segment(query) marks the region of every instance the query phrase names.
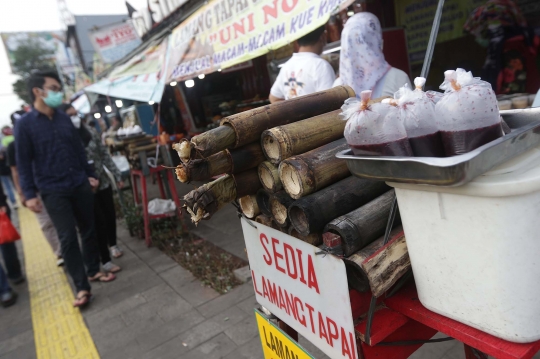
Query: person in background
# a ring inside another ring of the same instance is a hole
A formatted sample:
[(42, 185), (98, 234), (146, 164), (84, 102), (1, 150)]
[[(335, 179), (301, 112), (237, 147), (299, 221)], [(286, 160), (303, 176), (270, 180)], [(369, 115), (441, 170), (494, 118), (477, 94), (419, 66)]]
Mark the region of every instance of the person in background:
[(73, 124), (78, 130), (81, 140), (86, 149), (88, 161), (92, 162), (96, 173), (100, 182), (99, 186), (94, 195), (94, 210), (96, 234), (103, 269), (112, 273), (117, 273), (122, 269), (118, 266), (111, 262), (111, 255), (115, 258), (121, 257), (123, 253), (117, 244), (116, 229), (116, 217), (112, 186), (108, 176), (105, 171), (105, 167), (113, 174), (117, 181), (119, 189), (123, 187), (122, 177), (120, 172), (114, 163), (107, 149), (101, 142), (98, 134), (92, 129), (81, 123), (81, 118), (77, 116), (76, 110), (70, 105), (63, 105), (63, 110), (71, 117)]
[(3, 147), (0, 151), (0, 178), (4, 191), (8, 196), (10, 201), (13, 208), (17, 208), (17, 204), (13, 188), (13, 183), (10, 170), (7, 164), (7, 157), (6, 155), (7, 149)]
[(324, 90), (331, 88), (335, 78), (335, 74), (330, 64), (325, 60), (320, 57), (326, 44), (326, 36), (325, 27), (323, 26), (297, 40), (299, 47), (298, 53), (293, 54), (292, 58), (283, 65), (275, 82), (271, 89), (269, 97), (270, 102), (273, 103)]
[[(18, 120), (15, 128), (16, 148), (16, 158), (20, 183), (27, 207), (34, 212), (41, 212), (43, 206), (37, 195), (39, 190), (48, 213), (56, 228), (61, 245), (63, 259), (74, 284), (77, 293), (73, 305), (77, 307), (83, 307), (89, 304), (92, 298), (90, 281), (108, 282), (115, 279), (113, 274), (100, 272), (99, 255), (95, 236), (93, 203), (94, 199), (92, 188), (97, 188), (99, 184), (98, 178), (88, 161), (77, 132), (68, 115), (55, 109), (62, 103), (63, 93), (58, 75), (54, 72), (33, 72), (27, 82), (30, 96), (33, 102), (33, 109)], [(82, 254), (77, 235), (77, 227), (81, 236)]]
[(379, 20), (373, 13), (362, 12), (354, 15), (347, 20), (342, 33), (339, 78), (335, 81), (334, 86), (345, 85), (352, 87), (358, 97), (362, 91), (372, 90), (372, 98), (376, 99), (385, 96), (393, 96), (396, 91), (407, 83), (411, 87), (410, 79), (406, 73), (391, 66), (386, 60), (382, 51), (383, 47), (382, 30)]
[[(0, 251), (1, 251), (5, 266), (6, 266), (7, 276), (13, 284), (19, 284), (24, 283), (25, 279), (22, 272), (22, 268), (20, 260), (19, 260), (17, 248), (15, 243), (8, 243), (0, 245)], [(6, 213), (11, 218), (10, 214), (11, 214), (9, 207), (7, 205), (7, 198), (1, 186), (0, 187), (0, 213)], [(0, 284), (0, 291), (2, 290)]]
[[(55, 255), (57, 259), (57, 265), (63, 267), (64, 263), (62, 256), (60, 244), (56, 230), (49, 216), (45, 207), (42, 207), (42, 211), (35, 214), (44, 235)], [(20, 198), (21, 203), (25, 203), (25, 199), (19, 183), (19, 176), (16, 165), (16, 160), (15, 141), (9, 144), (7, 148), (7, 163), (10, 168), (15, 188)], [(37, 195), (41, 202), (41, 199), (39, 192)]]

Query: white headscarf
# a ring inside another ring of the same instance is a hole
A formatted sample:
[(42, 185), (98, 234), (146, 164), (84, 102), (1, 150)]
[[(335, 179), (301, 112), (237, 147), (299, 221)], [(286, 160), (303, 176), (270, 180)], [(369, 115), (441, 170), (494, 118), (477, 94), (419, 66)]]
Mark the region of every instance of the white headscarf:
[(341, 43), (340, 66), (339, 71), (342, 83), (353, 88), (356, 94), (360, 94), (363, 90), (373, 90), (378, 81), (392, 68), (386, 61), (382, 50), (383, 46), (382, 33), (380, 22), (374, 14), (366, 12), (362, 12), (354, 15), (348, 19), (344, 27), (341, 38)]

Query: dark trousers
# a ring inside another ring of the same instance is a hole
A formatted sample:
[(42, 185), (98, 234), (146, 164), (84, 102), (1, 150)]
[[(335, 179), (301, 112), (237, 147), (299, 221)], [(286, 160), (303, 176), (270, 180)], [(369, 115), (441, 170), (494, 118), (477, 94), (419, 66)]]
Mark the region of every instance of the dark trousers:
[(96, 234), (102, 263), (105, 264), (111, 260), (109, 250), (109, 246), (113, 246), (117, 244), (116, 229), (116, 216), (112, 189), (110, 185), (108, 188), (98, 191), (94, 196), (95, 200), (94, 209)]
[[(49, 215), (57, 231), (61, 246), (62, 254), (67, 269), (73, 281), (77, 291), (90, 290), (90, 285), (87, 276), (93, 276), (99, 272), (99, 254), (96, 240), (94, 224), (94, 195), (88, 183), (74, 189), (58, 191), (41, 190), (41, 195)], [(82, 252), (78, 242), (77, 227), (81, 236)]]
[[(21, 264), (19, 260), (18, 255), (17, 249), (15, 243), (9, 243), (0, 245), (0, 250), (1, 250), (5, 265), (8, 278), (12, 280), (22, 277), (22, 273)], [(7, 210), (8, 215), (11, 219), (9, 207)]]

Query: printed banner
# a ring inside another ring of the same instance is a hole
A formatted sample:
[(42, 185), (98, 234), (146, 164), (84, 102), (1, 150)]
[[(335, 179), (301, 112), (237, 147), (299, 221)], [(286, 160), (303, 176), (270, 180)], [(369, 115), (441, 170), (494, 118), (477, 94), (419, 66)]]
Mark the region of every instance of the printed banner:
[[(51, 32), (24, 32), (2, 33), (1, 36), (4, 43), (7, 55), (11, 66), (13, 65), (16, 55), (16, 51), (21, 45), (25, 45), (37, 43), (43, 48), (49, 51), (52, 59), (65, 40), (64, 34), (59, 31), (53, 31)], [(11, 71), (13, 72), (13, 66)]]
[[(395, 0), (396, 21), (398, 26), (402, 26), (406, 28), (408, 48), (411, 65), (418, 64), (423, 62), (432, 27), (437, 6), (439, 1), (437, 0)], [(443, 11), (437, 40), (437, 44), (464, 36), (463, 27), (468, 17), (475, 8), (485, 3), (485, 0), (446, 0)]]
[(149, 45), (145, 50), (131, 58), (125, 63), (117, 67), (109, 74), (108, 78), (112, 80), (120, 77), (133, 76), (155, 73), (161, 73), (162, 69), (166, 68), (168, 45), (169, 37), (165, 37), (163, 40), (159, 40), (149, 44)]
[(189, 79), (201, 74), (209, 73), (238, 64), (265, 54), (271, 50), (277, 49), (305, 35), (326, 23), (334, 10), (347, 0), (322, 0), (318, 1), (302, 0), (213, 0), (198, 10), (185, 21), (174, 29), (170, 39), (170, 58), (167, 74), (168, 81)]
[(141, 44), (142, 42), (131, 21), (124, 22), (102, 27), (98, 29), (89, 32), (89, 37), (96, 52), (100, 55), (104, 62), (108, 64), (113, 63), (121, 59)]
[(305, 242), (266, 226), (242, 218), (241, 221), (252, 277), (256, 301), (282, 320), (331, 358), (336, 359), (358, 359), (354, 326), (345, 266), (342, 260), (331, 255), (317, 255), (320, 249)]

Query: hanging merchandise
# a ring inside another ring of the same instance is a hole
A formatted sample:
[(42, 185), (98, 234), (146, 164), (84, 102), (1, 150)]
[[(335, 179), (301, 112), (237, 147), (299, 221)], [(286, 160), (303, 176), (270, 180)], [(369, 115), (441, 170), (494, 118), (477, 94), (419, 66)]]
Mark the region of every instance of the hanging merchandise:
[(408, 84), (405, 84), (395, 95), (400, 111), (400, 118), (406, 129), (410, 144), (414, 155), (420, 157), (444, 157), (444, 149), (435, 120), (434, 104), (422, 90), (427, 79), (418, 76), (414, 81), (416, 89), (414, 91), (410, 89)]
[(445, 96), (436, 104), (435, 111), (446, 155), (451, 156), (467, 153), (502, 136), (503, 135), (499, 113), (497, 98), (489, 83), (473, 77), (472, 73), (459, 68), (455, 70), (445, 71), (445, 80), (440, 88), (445, 91)]
[(413, 154), (407, 136), (405, 128), (399, 118), (399, 112), (398, 108), (386, 103), (376, 103), (369, 105), (372, 91), (361, 91), (360, 100), (353, 98), (347, 99), (342, 107), (342, 111), (341, 115), (343, 119), (348, 121), (344, 133), (346, 139), (354, 154), (363, 156), (368, 155), (391, 156), (412, 156)]

